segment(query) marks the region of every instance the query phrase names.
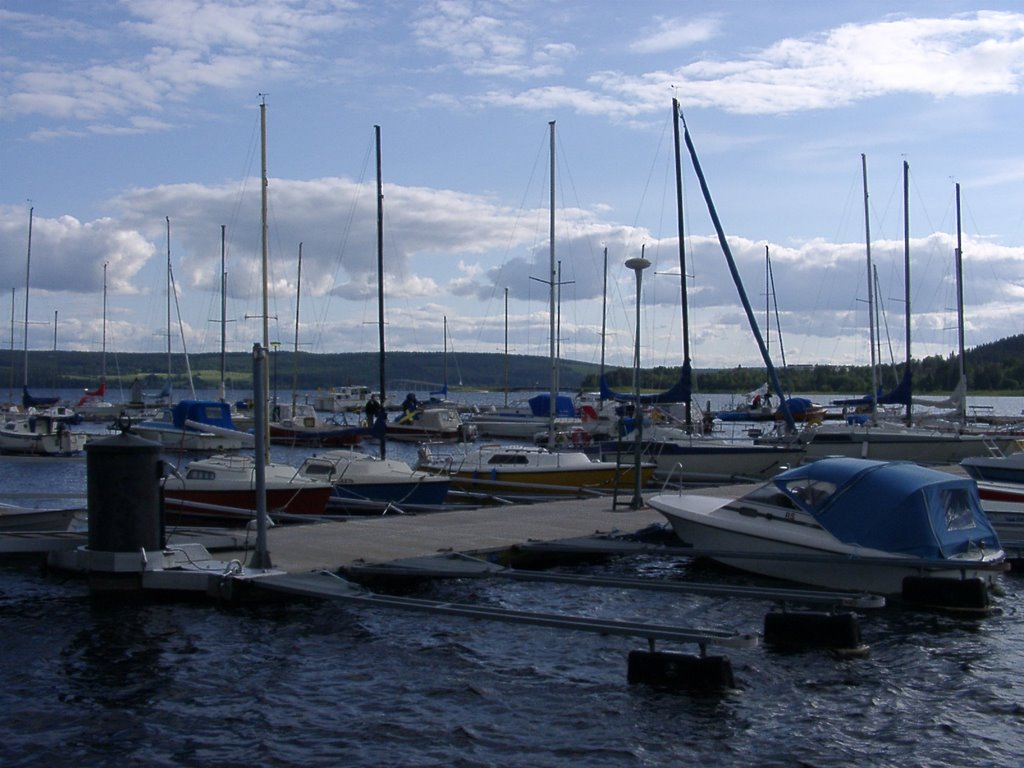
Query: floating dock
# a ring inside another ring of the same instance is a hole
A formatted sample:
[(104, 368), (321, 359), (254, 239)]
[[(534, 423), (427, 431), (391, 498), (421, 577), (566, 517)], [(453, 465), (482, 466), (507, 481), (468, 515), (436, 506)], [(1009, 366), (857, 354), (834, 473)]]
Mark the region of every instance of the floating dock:
[[(475, 554), (508, 550), (523, 545), (589, 536), (632, 534), (665, 519), (652, 508), (614, 507), (610, 498), (559, 501), (520, 505), (466, 509), (415, 515), (387, 515), (351, 518), (342, 521), (272, 527), (268, 532), (268, 550), (274, 567), (293, 573), (327, 570), (347, 570), (355, 566), (458, 552)], [(219, 555), (244, 561), (247, 553), (243, 551), (226, 551)]]

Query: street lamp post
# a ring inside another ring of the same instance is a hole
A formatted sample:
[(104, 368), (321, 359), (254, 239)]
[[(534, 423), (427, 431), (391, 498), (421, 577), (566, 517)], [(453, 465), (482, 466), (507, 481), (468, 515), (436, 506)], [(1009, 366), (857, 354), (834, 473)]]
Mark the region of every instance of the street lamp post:
[(640, 383), (640, 331), (641, 315), (640, 311), (641, 301), (642, 272), (651, 265), (650, 261), (642, 256), (627, 260), (624, 266), (635, 271), (636, 279), (636, 320), (634, 366), (634, 393), (635, 397), (634, 414), (634, 431), (635, 435), (634, 458), (634, 495), (630, 505), (634, 510), (643, 507), (641, 463), (643, 424), (643, 418), (641, 408)]
[(273, 349), (273, 394), (272, 398), (275, 409), (278, 404), (278, 390), (277, 377), (278, 349), (281, 343), (280, 341), (272, 341), (270, 343)]

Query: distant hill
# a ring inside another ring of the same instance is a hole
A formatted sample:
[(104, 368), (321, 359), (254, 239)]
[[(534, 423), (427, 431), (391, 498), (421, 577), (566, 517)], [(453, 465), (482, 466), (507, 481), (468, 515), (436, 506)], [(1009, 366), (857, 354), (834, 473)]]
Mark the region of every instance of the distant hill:
[[(503, 390), (506, 386), (506, 358), (501, 353), (453, 353), (429, 352), (387, 352), (386, 383), (389, 394), (408, 389), (436, 389), (447, 379), (449, 389)], [(297, 388), (305, 390), (360, 383), (378, 389), (379, 365), (376, 352), (324, 354), (281, 352), (270, 353), (271, 377), (280, 391), (292, 388), (293, 370), (297, 372)], [(969, 391), (1014, 393), (1024, 391), (1024, 333), (972, 348), (965, 355)], [(94, 388), (98, 382), (103, 359), (99, 352), (30, 351), (31, 388)], [(780, 373), (785, 387), (794, 393), (865, 392), (871, 387), (869, 367), (819, 365), (795, 367)], [(146, 389), (160, 388), (166, 379), (167, 355), (160, 353), (107, 354), (107, 374), (109, 385), (126, 387), (138, 376)], [(738, 367), (727, 369), (704, 369), (694, 371), (696, 392), (743, 392), (755, 389), (766, 380), (763, 367)], [(959, 366), (955, 355), (930, 357), (913, 361), (914, 391), (922, 393), (947, 393), (956, 386)], [(509, 390), (544, 390), (550, 385), (550, 362), (547, 357), (512, 355), (507, 360)], [(562, 391), (596, 390), (599, 371), (597, 364), (563, 360), (558, 367)], [(212, 353), (189, 356), (196, 389), (216, 388), (220, 375), (220, 356)], [(231, 389), (251, 389), (252, 358), (250, 353), (229, 353), (225, 362)], [(6, 379), (12, 388), (21, 389), (23, 352), (0, 351), (0, 387)], [(679, 368), (661, 367), (643, 370), (640, 384), (647, 390), (668, 389), (679, 377)], [(607, 375), (613, 387), (620, 389), (632, 387), (632, 371), (627, 368), (610, 368)], [(174, 387), (180, 392), (187, 384), (187, 372), (181, 354), (172, 356)], [(895, 380), (901, 373), (882, 369), (883, 381)]]

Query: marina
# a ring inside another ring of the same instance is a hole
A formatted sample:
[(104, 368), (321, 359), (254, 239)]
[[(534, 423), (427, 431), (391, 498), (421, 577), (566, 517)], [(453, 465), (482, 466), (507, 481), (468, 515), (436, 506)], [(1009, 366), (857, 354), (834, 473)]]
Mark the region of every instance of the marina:
[[(398, 739), (416, 764), (516, 762), (524, 752), (539, 766), (572, 763), (672, 765), (687, 759), (746, 766), (767, 750), (781, 750), (787, 761), (846, 764), (867, 758), (882, 765), (911, 753), (891, 723), (892, 716), (926, 737), (928, 762), (947, 760), (966, 742), (995, 765), (1011, 765), (1022, 744), (1016, 733), (1017, 704), (1004, 682), (1024, 657), (1023, 590), (1015, 572), (998, 572), (993, 610), (981, 616), (938, 613), (872, 597), (812, 590), (711, 565), (712, 552), (688, 550), (668, 534), (664, 517), (646, 504), (634, 509), (629, 492), (581, 499), (459, 508), (409, 515), (400, 509), (267, 529), (268, 567), (253, 568), (256, 530), (203, 531), (167, 528), (168, 569), (153, 574), (147, 601), (97, 590), (70, 569), (51, 566), (45, 576), (24, 567), (25, 550), (50, 547), (59, 563), (75, 563), (87, 534), (7, 534), (0, 544), (21, 557), (0, 569), (5, 625), (20, 638), (5, 665), (21, 660), (27, 671), (4, 670), (15, 683), (0, 699), (19, 697), (18, 733), (8, 733), (15, 755), (56, 755), (59, 747), (20, 718), (60, 716), (75, 742), (72, 754), (86, 763), (99, 754), (173, 762), (210, 761), (227, 749), (247, 760), (318, 764), (301, 744), (313, 737), (318, 760), (357, 765), (385, 764)], [(21, 478), (22, 503), (76, 492), (85, 478), (85, 459), (0, 458), (0, 474)], [(259, 586), (241, 603), (206, 587), (184, 602), (163, 597), (181, 591), (179, 565), (218, 586), (234, 573), (252, 572)], [(234, 718), (236, 732), (226, 739), (222, 728), (184, 726), (198, 713), (207, 718), (227, 715), (214, 691), (229, 686), (257, 702), (256, 711)], [(826, 734), (840, 728), (848, 735), (816, 745), (788, 743), (776, 719), (784, 714)], [(857, 639), (859, 648), (813, 647), (788, 651), (783, 641), (819, 622), (816, 632)], [(709, 697), (668, 684), (667, 667), (694, 676), (701, 659), (705, 676), (730, 685)], [(702, 493), (733, 499), (754, 487), (745, 483), (702, 489)], [(342, 712), (367, 724), (360, 734), (336, 736)], [(326, 696), (341, 710), (310, 721), (309, 705)], [(64, 692), (25, 707), (26, 685)], [(24, 664), (29, 648), (40, 647), (41, 620), (55, 630), (34, 661)], [(298, 465), (299, 449), (274, 446), (272, 460)], [(172, 735), (180, 745), (154, 748), (142, 734)], [(967, 727), (981, 721), (1000, 736), (975, 739)], [(726, 759), (707, 739), (731, 744)], [(412, 448), (391, 444), (396, 456), (412, 456)], [(47, 466), (48, 492), (37, 479)], [(698, 728), (707, 738), (687, 737)]]

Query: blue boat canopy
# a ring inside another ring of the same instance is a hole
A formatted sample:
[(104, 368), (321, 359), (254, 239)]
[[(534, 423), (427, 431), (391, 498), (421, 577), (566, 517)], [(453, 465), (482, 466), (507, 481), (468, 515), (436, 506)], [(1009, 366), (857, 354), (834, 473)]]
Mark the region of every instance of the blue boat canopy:
[(799, 466), (775, 476), (772, 482), (798, 506), (810, 514), (830, 533), (842, 542), (913, 557), (944, 559), (977, 548), (995, 552), (1001, 548), (998, 537), (983, 511), (974, 481), (907, 462), (886, 462), (847, 458), (830, 458)]
[(176, 428), (182, 429), (186, 428), (185, 421), (189, 420), (228, 429), (236, 429), (231, 418), (229, 405), (223, 402), (207, 400), (182, 400), (172, 408), (173, 422)]
[[(532, 414), (536, 417), (548, 417), (550, 413), (550, 405), (551, 399), (549, 393), (542, 393), (528, 399), (528, 403)], [(560, 394), (556, 396), (555, 405), (555, 413), (556, 417), (573, 418), (576, 414), (575, 405), (572, 396)]]

